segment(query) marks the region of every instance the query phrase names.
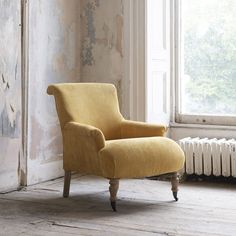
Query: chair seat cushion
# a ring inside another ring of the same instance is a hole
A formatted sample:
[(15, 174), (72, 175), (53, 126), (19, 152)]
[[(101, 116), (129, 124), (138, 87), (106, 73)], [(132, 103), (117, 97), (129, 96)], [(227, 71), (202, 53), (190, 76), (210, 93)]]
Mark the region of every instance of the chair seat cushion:
[(102, 171), (103, 176), (109, 178), (124, 178), (145, 177), (158, 175), (168, 173), (174, 172), (179, 170), (183, 167), (185, 159), (184, 154), (181, 148), (175, 142), (170, 139), (163, 137), (152, 137), (148, 138), (135, 138), (129, 139), (111, 140), (105, 142), (105, 146), (99, 153), (100, 163)]

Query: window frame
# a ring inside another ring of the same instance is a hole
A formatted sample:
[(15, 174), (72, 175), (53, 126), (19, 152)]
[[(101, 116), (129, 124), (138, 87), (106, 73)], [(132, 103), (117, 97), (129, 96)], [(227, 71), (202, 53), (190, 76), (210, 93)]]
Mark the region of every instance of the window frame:
[(172, 54), (173, 58), (172, 59), (173, 79), (173, 83), (172, 83), (175, 88), (173, 89), (174, 97), (174, 102), (173, 100), (174, 108), (174, 121), (177, 123), (212, 125), (217, 125), (236, 126), (236, 116), (227, 115), (223, 115), (195, 114), (191, 114), (181, 113), (181, 69), (182, 69), (181, 65), (182, 61), (181, 40), (181, 6), (182, 0), (173, 0), (172, 3), (172, 21), (173, 23), (172, 28), (173, 32), (172, 43)]

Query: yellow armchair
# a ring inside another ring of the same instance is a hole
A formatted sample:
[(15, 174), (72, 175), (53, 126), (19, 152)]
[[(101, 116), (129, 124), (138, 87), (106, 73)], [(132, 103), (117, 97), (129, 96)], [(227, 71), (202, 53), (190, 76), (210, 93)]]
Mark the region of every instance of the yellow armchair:
[(112, 84), (89, 83), (67, 83), (65, 84), (57, 84), (49, 86), (47, 92), (55, 97), (56, 107), (60, 122), (63, 139), (63, 167), (65, 171), (64, 191), (63, 196), (68, 198), (70, 185), (71, 171), (78, 171), (82, 173), (91, 174), (101, 176), (110, 180), (110, 199), (113, 210), (116, 211), (116, 197), (119, 185), (119, 179), (125, 178), (144, 177), (159, 175), (168, 173), (172, 173), (171, 184), (172, 182), (172, 191), (175, 199), (177, 202), (178, 180), (177, 171), (183, 167), (185, 159), (183, 151), (175, 142), (170, 139), (163, 137), (166, 131), (166, 127), (162, 125), (153, 125), (141, 122), (129, 121), (124, 119), (119, 110), (116, 88)]

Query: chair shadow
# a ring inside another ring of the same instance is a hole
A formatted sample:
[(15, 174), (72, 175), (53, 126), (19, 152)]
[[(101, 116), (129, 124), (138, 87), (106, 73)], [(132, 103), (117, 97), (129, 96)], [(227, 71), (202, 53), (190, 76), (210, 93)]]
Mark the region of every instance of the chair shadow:
[(117, 200), (117, 212), (113, 212), (110, 204), (109, 197), (105, 194), (108, 194), (104, 192), (101, 194), (73, 194), (68, 198), (64, 198), (58, 194), (51, 193), (48, 198), (38, 196), (38, 198), (33, 197), (32, 199), (27, 197), (27, 199), (23, 201), (17, 201), (12, 203), (16, 205), (17, 210), (21, 211), (28, 215), (32, 214), (36, 217), (42, 218), (40, 217), (46, 214), (48, 218), (54, 218), (55, 216), (62, 219), (66, 216), (79, 220), (90, 219), (94, 219), (103, 218), (107, 216), (112, 217), (117, 217), (117, 215), (133, 215), (142, 212), (142, 213), (146, 212), (151, 211), (155, 208), (156, 212), (170, 207), (170, 205), (176, 201), (151, 201), (139, 199), (132, 199), (122, 198)]

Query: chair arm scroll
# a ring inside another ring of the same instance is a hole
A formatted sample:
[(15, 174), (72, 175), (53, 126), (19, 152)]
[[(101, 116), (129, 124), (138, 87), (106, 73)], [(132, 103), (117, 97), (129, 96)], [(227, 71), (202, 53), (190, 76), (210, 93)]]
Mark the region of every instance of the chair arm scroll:
[(95, 143), (97, 150), (98, 151), (104, 147), (105, 145), (105, 139), (103, 134), (102, 131), (95, 127), (88, 125), (82, 124), (75, 122), (70, 122), (66, 124), (63, 129), (64, 138), (70, 137), (77, 138), (84, 138), (84, 140), (88, 139), (88, 143), (90, 142), (92, 146), (91, 140), (93, 140), (93, 143)]

